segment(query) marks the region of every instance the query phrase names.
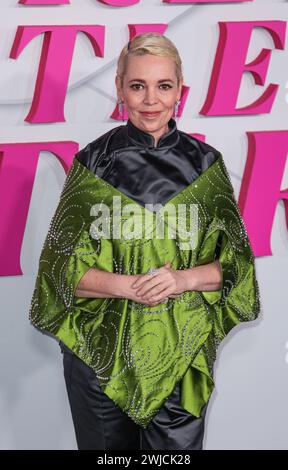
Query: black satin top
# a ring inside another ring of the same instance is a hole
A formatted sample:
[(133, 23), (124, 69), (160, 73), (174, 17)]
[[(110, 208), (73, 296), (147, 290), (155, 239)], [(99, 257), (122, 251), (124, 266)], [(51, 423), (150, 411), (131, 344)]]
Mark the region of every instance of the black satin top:
[(207, 144), (177, 129), (176, 121), (172, 117), (168, 122), (169, 130), (161, 136), (156, 146), (154, 136), (136, 127), (129, 118), (127, 124), (118, 126), (107, 132), (99, 137), (77, 153), (76, 158), (90, 170), (107, 181), (123, 193), (143, 206), (149, 203), (154, 204), (159, 203), (164, 204), (184, 188), (191, 183), (219, 157), (219, 151)]

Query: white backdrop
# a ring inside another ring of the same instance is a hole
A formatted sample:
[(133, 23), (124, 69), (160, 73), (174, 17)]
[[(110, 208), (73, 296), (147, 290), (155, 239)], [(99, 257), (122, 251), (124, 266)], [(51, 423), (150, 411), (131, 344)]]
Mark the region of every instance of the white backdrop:
[[(127, 23), (168, 23), (165, 35), (175, 42), (183, 61), (185, 85), (191, 88), (182, 117), (177, 120), (178, 128), (190, 133), (204, 133), (207, 142), (222, 152), (237, 196), (239, 191), (247, 154), (246, 131), (286, 129), (287, 119), (288, 44), (285, 51), (273, 51), (266, 82), (280, 85), (271, 113), (248, 116), (205, 117), (198, 114), (205, 100), (219, 34), (218, 21), (288, 20), (288, 2), (284, 0), (256, 0), (247, 3), (208, 5), (162, 4), (160, 0), (142, 0), (138, 5), (122, 8), (112, 8), (93, 0), (71, 0), (71, 5), (43, 7), (17, 5), (16, 0), (0, 0), (0, 59), (1, 63), (0, 86), (0, 143), (9, 143), (74, 140), (81, 147), (120, 123), (109, 118), (116, 104), (116, 92), (114, 81), (117, 57), (129, 37)], [(47, 152), (42, 152), (39, 159), (21, 253), (22, 276), (0, 277), (1, 313), (0, 359), (0, 449), (77, 449), (71, 414), (64, 381), (60, 348), (54, 339), (40, 333), (29, 323), (28, 314), (37, 271), (40, 252), (65, 179), (64, 171), (56, 157)], [(214, 367), (216, 384), (207, 412), (204, 449), (288, 449), (288, 416), (287, 399), (288, 377), (287, 259), (288, 239), (285, 222), (284, 203), (280, 201), (277, 207), (271, 240), (272, 256), (256, 258), (256, 272), (259, 284), (262, 307), (261, 316), (256, 321), (239, 325), (232, 330), (219, 347), (217, 360)], [(31, 106), (42, 43), (41, 35), (28, 44), (17, 60), (8, 59), (17, 26), (27, 24), (98, 24), (105, 25), (105, 58), (95, 57), (90, 43), (82, 32), (77, 38), (65, 106), (66, 123), (44, 124), (31, 124), (23, 121)], [(242, 81), (237, 107), (243, 106), (259, 97), (265, 89), (254, 84), (249, 74), (245, 74)], [(275, 49), (271, 37), (262, 28), (253, 32), (247, 63), (264, 47)], [(288, 167), (282, 182), (282, 190), (288, 186)]]

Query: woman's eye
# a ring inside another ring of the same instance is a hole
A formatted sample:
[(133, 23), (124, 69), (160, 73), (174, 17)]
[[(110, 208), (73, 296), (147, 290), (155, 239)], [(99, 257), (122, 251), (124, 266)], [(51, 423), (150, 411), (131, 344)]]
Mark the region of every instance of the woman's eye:
[(160, 86), (169, 87), (164, 89), (170, 89), (171, 87), (172, 86), (168, 84), (164, 84)]
[[(139, 88), (133, 88), (136, 87), (141, 87), (144, 85), (140, 84), (132, 84), (131, 87), (133, 89), (139, 90)], [(163, 89), (165, 90), (170, 89), (171, 87), (171, 85), (167, 84), (161, 84), (160, 87), (168, 87)]]
[(143, 86), (140, 84), (135, 84), (131, 85), (132, 90), (133, 89), (137, 89), (137, 90), (140, 88), (133, 88), (136, 87)]

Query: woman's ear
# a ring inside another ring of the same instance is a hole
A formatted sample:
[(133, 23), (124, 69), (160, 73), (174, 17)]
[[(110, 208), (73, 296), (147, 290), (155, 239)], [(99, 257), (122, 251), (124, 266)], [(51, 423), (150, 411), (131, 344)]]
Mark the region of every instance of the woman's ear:
[(115, 84), (117, 89), (117, 93), (118, 101), (121, 97), (121, 85), (120, 78), (117, 74), (115, 77)]

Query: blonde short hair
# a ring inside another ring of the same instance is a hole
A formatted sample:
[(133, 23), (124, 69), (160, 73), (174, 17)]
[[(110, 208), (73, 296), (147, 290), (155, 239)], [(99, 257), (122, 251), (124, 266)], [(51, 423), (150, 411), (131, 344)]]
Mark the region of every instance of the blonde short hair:
[(155, 32), (149, 32), (137, 35), (125, 45), (120, 54), (117, 64), (117, 74), (120, 78), (121, 86), (123, 85), (123, 80), (126, 70), (127, 59), (129, 55), (137, 55), (139, 56), (149, 54), (165, 57), (169, 57), (175, 62), (175, 70), (178, 86), (180, 80), (183, 80), (182, 63), (178, 50), (171, 40), (162, 34)]

